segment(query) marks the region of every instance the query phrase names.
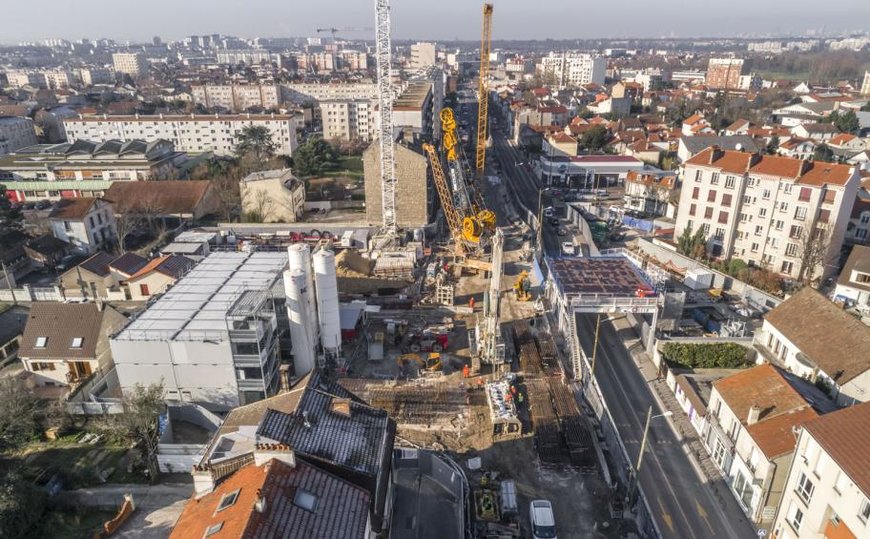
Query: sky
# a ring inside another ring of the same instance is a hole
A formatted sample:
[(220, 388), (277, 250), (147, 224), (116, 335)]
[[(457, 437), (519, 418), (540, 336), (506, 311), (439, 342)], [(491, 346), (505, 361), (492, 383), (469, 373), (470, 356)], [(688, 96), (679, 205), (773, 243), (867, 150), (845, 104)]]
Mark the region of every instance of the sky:
[[(620, 0), (610, 2), (579, 0), (494, 0), (493, 39), (547, 39), (647, 37), (701, 37), (803, 34), (811, 29), (835, 35), (868, 30), (866, 22), (870, 20), (870, 0), (828, 0), (821, 4), (816, 0)], [(166, 41), (196, 34), (219, 33), (241, 37), (301, 37), (314, 35), (317, 27), (374, 27), (374, 0), (150, 0), (146, 2), (119, 2), (115, 0), (37, 0), (33, 3), (5, 0), (12, 3), (3, 9), (0, 19), (0, 42), (36, 41), (48, 38), (76, 39), (105, 37), (123, 41), (150, 41), (154, 35)], [(393, 38), (430, 40), (479, 39), (482, 2), (467, 0), (392, 0)], [(373, 31), (345, 32), (345, 38), (371, 38)]]

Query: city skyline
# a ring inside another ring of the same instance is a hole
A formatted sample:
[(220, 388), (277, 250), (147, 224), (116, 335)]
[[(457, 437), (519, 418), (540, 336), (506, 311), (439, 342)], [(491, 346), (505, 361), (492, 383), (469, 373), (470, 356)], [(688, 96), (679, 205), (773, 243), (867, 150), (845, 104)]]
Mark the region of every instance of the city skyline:
[[(608, 29), (605, 36), (596, 20), (600, 16), (565, 0), (544, 0), (532, 4), (515, 0), (495, 1), (493, 40), (666, 38), (749, 37), (804, 35), (843, 35), (864, 30), (854, 22), (870, 19), (870, 3), (863, 0), (833, 0), (822, 13), (815, 11), (810, 20), (805, 8), (816, 7), (806, 0), (792, 2), (773, 0), (760, 4), (751, 0), (736, 0), (726, 5), (688, 11), (685, 0), (666, 0), (644, 16), (618, 22), (618, 27)], [(268, 0), (255, 0), (244, 3), (237, 0), (217, 0), (207, 4), (201, 0), (193, 0), (180, 5), (168, 0), (154, 0), (152, 9), (137, 14), (135, 26), (124, 27), (125, 14), (107, 0), (90, 0), (91, 8), (85, 14), (72, 4), (58, 0), (46, 0), (40, 4), (43, 12), (54, 14), (40, 21), (36, 31), (30, 23), (31, 12), (12, 8), (6, 12), (8, 28), (0, 40), (7, 44), (55, 39), (108, 38), (118, 41), (144, 42), (156, 35), (170, 42), (189, 35), (218, 33), (243, 37), (304, 37), (318, 35), (315, 29), (325, 27), (371, 28), (374, 21), (374, 4), (367, 0), (333, 0), (335, 8), (326, 13), (310, 5), (276, 4)], [(446, 0), (437, 4), (413, 3), (409, 0), (395, 0), (392, 4), (393, 38), (399, 40), (413, 39), (449, 41), (479, 39), (480, 14), (478, 5), (458, 0)], [(643, 12), (648, 5), (641, 0), (625, 0), (620, 7), (627, 12)], [(373, 31), (346, 31), (342, 36), (350, 39), (373, 39)], [(547, 14), (562, 13), (550, 21)], [(528, 24), (539, 19), (541, 24)]]

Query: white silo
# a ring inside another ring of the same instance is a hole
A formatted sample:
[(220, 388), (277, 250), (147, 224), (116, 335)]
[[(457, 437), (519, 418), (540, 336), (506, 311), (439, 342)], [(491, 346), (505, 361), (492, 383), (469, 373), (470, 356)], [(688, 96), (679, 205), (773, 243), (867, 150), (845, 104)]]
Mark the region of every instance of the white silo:
[(317, 315), (316, 293), (310, 248), (306, 243), (296, 243), (288, 246), (289, 271), (299, 270), (303, 272), (306, 279), (307, 299), (307, 311), (311, 316), (305, 320), (306, 327), (308, 334), (308, 342), (316, 345), (319, 339), (319, 325)]
[(306, 276), (302, 270), (297, 268), (284, 271), (283, 276), (285, 292), (287, 299), (286, 303), (292, 342), (292, 350), (294, 358), (294, 370), (296, 376), (302, 376), (314, 368), (316, 361), (316, 342), (311, 339), (308, 328), (311, 319), (316, 316), (309, 306), (309, 297), (313, 294), (313, 290), (308, 288)]
[(331, 250), (321, 249), (314, 254), (314, 274), (317, 291), (317, 301), (320, 324), (320, 330), (321, 344), (325, 354), (328, 358), (337, 359), (341, 354), (341, 332), (338, 291), (335, 264), (335, 255)]

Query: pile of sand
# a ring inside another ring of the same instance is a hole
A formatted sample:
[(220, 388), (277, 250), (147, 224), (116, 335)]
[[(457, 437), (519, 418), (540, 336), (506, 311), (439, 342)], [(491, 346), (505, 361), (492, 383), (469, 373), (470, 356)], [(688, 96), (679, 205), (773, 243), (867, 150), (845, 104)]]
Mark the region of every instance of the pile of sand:
[(336, 273), (338, 277), (356, 278), (367, 278), (371, 276), (375, 262), (365, 258), (355, 251), (350, 249), (345, 249), (338, 254), (335, 259), (336, 269)]

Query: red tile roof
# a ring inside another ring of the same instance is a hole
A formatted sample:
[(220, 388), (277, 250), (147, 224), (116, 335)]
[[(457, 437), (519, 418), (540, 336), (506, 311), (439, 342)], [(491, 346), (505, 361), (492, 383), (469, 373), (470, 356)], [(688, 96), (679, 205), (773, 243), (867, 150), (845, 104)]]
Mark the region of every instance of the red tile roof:
[[(192, 498), (185, 507), (170, 536), (173, 539), (202, 539), (211, 526), (221, 525), (219, 531), (207, 537), (215, 539), (266, 538), (307, 539), (317, 537), (365, 538), (370, 497), (367, 491), (314, 466), (297, 460), (294, 467), (274, 459), (262, 465), (248, 464), (219, 483), (212, 492), (199, 498)], [(314, 511), (310, 511), (295, 504), (295, 495), (301, 490), (306, 491), (315, 497)], [(222, 510), (217, 510), (223, 497), (237, 491), (238, 495), (234, 503)], [(259, 495), (263, 496), (266, 505), (261, 513), (254, 507)]]
[(789, 411), (778, 416), (748, 426), (747, 431), (765, 456), (770, 460), (793, 451), (796, 443), (793, 433), (793, 428), (820, 416), (814, 409), (809, 407)]
[(856, 139), (857, 137), (854, 135), (846, 133), (842, 133), (837, 135), (829, 140), (827, 144), (835, 146), (844, 144)]
[(777, 368), (769, 364), (763, 364), (713, 382), (713, 386), (719, 393), (723, 400), (742, 423), (746, 424), (750, 408), (754, 405), (761, 408), (759, 423), (790, 411), (810, 406), (807, 402), (789, 383)]
[(53, 219), (78, 220), (84, 219), (91, 210), (93, 206), (98, 199), (91, 197), (81, 197), (79, 198), (65, 198), (60, 200), (55, 208), (50, 213), (49, 217)]
[(689, 117), (683, 121), (683, 124), (692, 125), (693, 125), (703, 120), (705, 121), (705, 119), (703, 115), (696, 113)]
[(807, 162), (797, 159), (784, 157), (752, 154), (744, 152), (718, 150), (714, 155), (715, 148), (707, 148), (686, 161), (687, 164), (712, 167), (727, 172), (738, 174), (748, 173), (795, 179), (796, 183), (821, 186), (826, 184), (831, 185), (845, 185), (852, 176), (853, 168), (848, 165), (843, 165), (820, 162)]
[(817, 418), (804, 424), (805, 429), (848, 476), (866, 497), (870, 497), (870, 437), (870, 402), (865, 402)]
[(113, 203), (116, 215), (128, 212), (146, 211), (153, 213), (166, 215), (177, 214), (192, 214), (203, 199), (211, 186), (210, 180), (165, 180), (161, 181), (135, 181), (113, 182), (105, 194), (105, 198)]

